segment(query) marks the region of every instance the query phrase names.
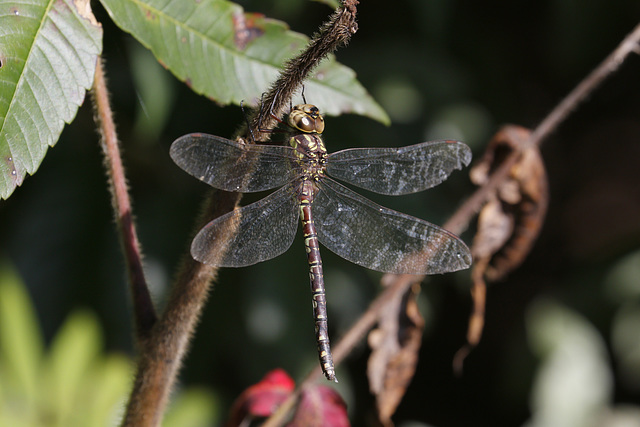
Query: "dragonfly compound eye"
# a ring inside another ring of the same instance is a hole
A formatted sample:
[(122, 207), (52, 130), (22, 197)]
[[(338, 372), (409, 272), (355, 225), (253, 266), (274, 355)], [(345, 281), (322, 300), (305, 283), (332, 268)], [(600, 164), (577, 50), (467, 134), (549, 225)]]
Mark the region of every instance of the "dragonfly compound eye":
[(324, 122), (323, 118), (320, 114), (318, 108), (309, 104), (301, 104), (293, 107), (288, 120), (290, 126), (304, 133), (322, 133), (324, 129)]
[(313, 132), (315, 129), (315, 124), (313, 120), (308, 116), (303, 116), (298, 120), (297, 125), (298, 129), (304, 132)]
[(320, 115), (318, 115), (315, 119), (315, 132), (319, 134), (320, 134), (323, 132), (324, 128), (324, 120), (322, 116)]

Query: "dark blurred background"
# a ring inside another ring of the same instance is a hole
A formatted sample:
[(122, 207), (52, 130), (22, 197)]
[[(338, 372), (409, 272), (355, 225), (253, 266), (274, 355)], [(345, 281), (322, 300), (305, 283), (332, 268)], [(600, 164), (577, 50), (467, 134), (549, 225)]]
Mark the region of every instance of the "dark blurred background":
[[(464, 375), (456, 379), (451, 370), (452, 355), (464, 342), (470, 305), (468, 271), (428, 279), (419, 299), (427, 323), (417, 373), (395, 417), (396, 424), (448, 426), (547, 425), (553, 407), (583, 407), (592, 399), (600, 410), (590, 421), (620, 417), (640, 423), (637, 406), (640, 399), (640, 60), (635, 54), (543, 144), (542, 151), (548, 170), (551, 196), (549, 211), (541, 236), (523, 266), (504, 281), (489, 288), (485, 332), (479, 347), (466, 360)], [(460, 138), (480, 157), (491, 135), (508, 122), (532, 128), (640, 22), (640, 3), (634, 0), (563, 0), (528, 2), (487, 1), (399, 0), (391, 3), (362, 0), (359, 6), (359, 30), (348, 47), (337, 51), (338, 60), (356, 70), (359, 79), (393, 119), (390, 127), (353, 115), (326, 118), (325, 141), (330, 152), (349, 147), (408, 145), (436, 138)], [(86, 306), (98, 314), (105, 332), (107, 350), (133, 354), (131, 306), (89, 98), (36, 173), (0, 205), (0, 255), (14, 264), (27, 285), (48, 340), (74, 308)], [(164, 70), (133, 38), (117, 29), (95, 1), (95, 11), (105, 30), (104, 58), (149, 281), (156, 301), (161, 307), (180, 257), (188, 247), (196, 213), (208, 188), (173, 165), (167, 153), (171, 142), (182, 134), (198, 131), (231, 137), (244, 118), (238, 106), (221, 107), (194, 93)], [(238, 394), (273, 368), (284, 367), (297, 381), (317, 363), (307, 270), (302, 240), (299, 235), (291, 250), (277, 258), (250, 268), (221, 270), (181, 374), (182, 385), (200, 384), (212, 388), (226, 409)], [(379, 274), (356, 266), (324, 250), (331, 333), (335, 342), (379, 292)], [(441, 224), (474, 189), (465, 170), (432, 191), (396, 198), (364, 194), (383, 205)], [(367, 348), (363, 343), (337, 371), (354, 426), (370, 424), (374, 404), (366, 381)], [(297, 0), (240, 1), (244, 9), (288, 22), (292, 29), (310, 35), (331, 11), (320, 3)], [(471, 244), (473, 227), (461, 237)]]

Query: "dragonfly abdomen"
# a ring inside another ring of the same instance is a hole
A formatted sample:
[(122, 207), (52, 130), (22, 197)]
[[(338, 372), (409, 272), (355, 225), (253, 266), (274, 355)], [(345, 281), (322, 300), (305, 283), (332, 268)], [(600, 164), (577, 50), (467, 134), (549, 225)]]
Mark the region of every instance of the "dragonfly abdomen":
[(299, 196), (300, 210), (305, 246), (307, 254), (310, 272), (310, 280), (312, 295), (313, 313), (314, 317), (316, 338), (321, 366), (324, 374), (328, 380), (336, 381), (335, 372), (329, 341), (325, 290), (322, 264), (316, 230), (313, 217), (311, 206), (313, 199), (314, 190), (312, 181), (306, 179), (302, 184)]

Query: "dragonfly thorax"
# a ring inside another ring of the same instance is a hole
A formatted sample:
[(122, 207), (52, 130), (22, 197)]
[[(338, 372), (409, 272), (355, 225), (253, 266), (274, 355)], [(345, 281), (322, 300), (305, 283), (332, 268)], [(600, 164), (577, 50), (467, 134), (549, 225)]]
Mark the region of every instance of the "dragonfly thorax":
[(321, 134), (324, 129), (324, 120), (319, 110), (315, 105), (309, 104), (299, 104), (293, 107), (288, 117), (288, 124), (292, 127), (304, 133), (314, 133)]
[(322, 139), (320, 135), (324, 129), (324, 120), (317, 107), (311, 104), (298, 104), (292, 108), (288, 118), (288, 124), (293, 128), (301, 132), (292, 136), (289, 141), (290, 145), (296, 150), (298, 158), (305, 170), (305, 175), (309, 178), (316, 179), (324, 173), (325, 165), (327, 156), (327, 152)]
[(321, 137), (318, 134), (296, 134), (290, 138), (290, 145), (296, 150), (297, 156), (302, 165), (305, 170), (305, 176), (312, 178), (317, 179), (319, 175), (323, 174), (326, 167), (327, 152)]

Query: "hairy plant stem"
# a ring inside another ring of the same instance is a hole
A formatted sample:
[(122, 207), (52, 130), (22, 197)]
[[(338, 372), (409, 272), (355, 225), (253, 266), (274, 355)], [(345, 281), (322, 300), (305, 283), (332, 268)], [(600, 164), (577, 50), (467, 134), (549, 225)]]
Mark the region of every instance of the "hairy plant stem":
[(273, 116), (282, 117), (294, 93), (302, 84), (316, 65), (339, 47), (348, 44), (351, 37), (357, 30), (356, 13), (357, 0), (343, 0), (343, 6), (337, 9), (312, 38), (307, 47), (302, 53), (289, 61), (285, 66), (283, 71), (263, 99), (261, 110), (255, 113), (251, 121), (251, 133), (259, 141), (266, 141), (270, 136), (269, 131), (279, 124)]
[(116, 129), (110, 105), (104, 72), (101, 59), (97, 64), (92, 91), (92, 98), (94, 109), (94, 117), (101, 135), (101, 146), (103, 150), (105, 167), (112, 197), (112, 205), (119, 235), (125, 258), (134, 310), (134, 322), (138, 340), (144, 340), (157, 319), (156, 314), (146, 282), (142, 268), (141, 253), (133, 218), (131, 205), (127, 189), (126, 180), (119, 149)]

